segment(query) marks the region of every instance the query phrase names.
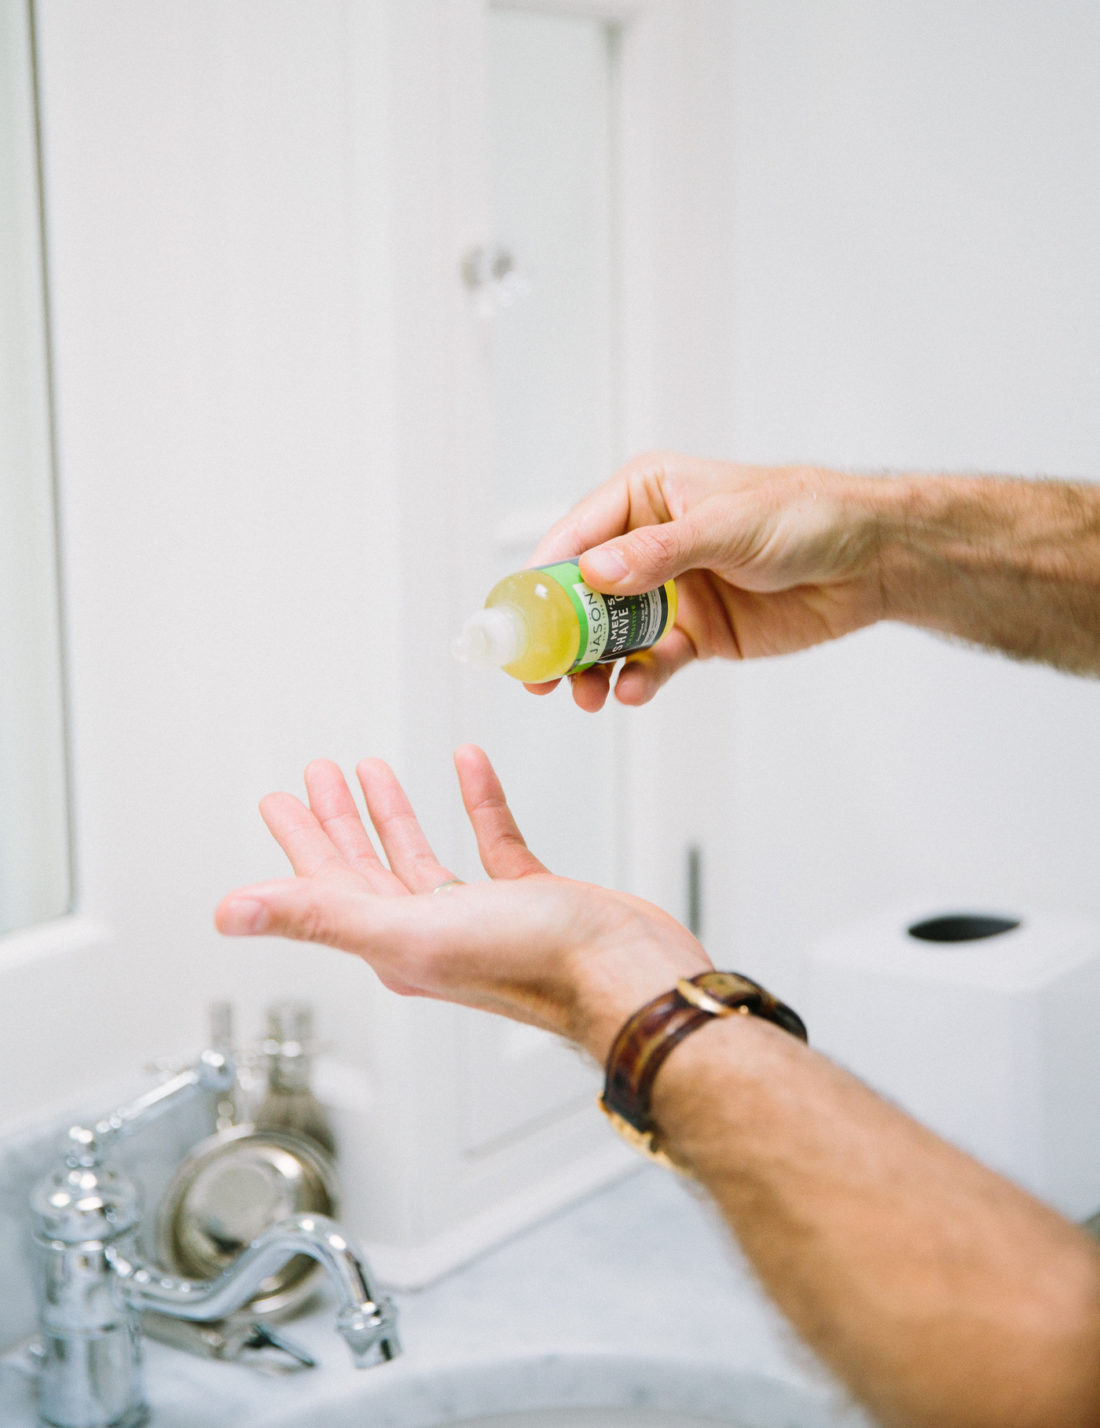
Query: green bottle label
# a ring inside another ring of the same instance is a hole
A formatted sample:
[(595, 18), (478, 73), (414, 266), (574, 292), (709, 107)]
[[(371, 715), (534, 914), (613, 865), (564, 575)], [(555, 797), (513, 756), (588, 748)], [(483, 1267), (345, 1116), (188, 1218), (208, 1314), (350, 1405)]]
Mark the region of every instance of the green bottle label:
[(542, 567), (543, 572), (555, 580), (569, 595), (577, 615), (581, 634), (577, 657), (567, 673), (577, 673), (597, 663), (612, 662), (632, 652), (651, 647), (665, 634), (669, 613), (668, 595), (665, 587), (639, 594), (620, 596), (602, 594), (592, 589), (581, 577), (577, 560), (570, 560)]

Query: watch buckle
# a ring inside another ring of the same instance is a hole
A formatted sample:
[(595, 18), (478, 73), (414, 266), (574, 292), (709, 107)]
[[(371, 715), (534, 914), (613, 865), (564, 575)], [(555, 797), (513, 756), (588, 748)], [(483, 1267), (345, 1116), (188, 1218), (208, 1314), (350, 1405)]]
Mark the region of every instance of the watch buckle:
[(668, 1168), (679, 1169), (675, 1162), (657, 1145), (655, 1130), (641, 1130), (620, 1114), (607, 1106), (601, 1096), (598, 1102), (599, 1106), (619, 1134), (633, 1149), (651, 1160)]

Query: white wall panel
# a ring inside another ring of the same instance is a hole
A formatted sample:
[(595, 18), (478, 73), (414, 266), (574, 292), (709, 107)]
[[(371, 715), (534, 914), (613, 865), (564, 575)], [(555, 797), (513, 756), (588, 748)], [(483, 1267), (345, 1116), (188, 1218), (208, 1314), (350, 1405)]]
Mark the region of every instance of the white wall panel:
[[(815, 461), (860, 469), (919, 467), (1094, 478), (1100, 475), (1100, 285), (1094, 236), (1100, 229), (1099, 13), (1091, 4), (812, 4), (734, 5), (733, 244), (731, 413), (736, 453), (745, 459)], [(821, 931), (894, 900), (1096, 911), (1099, 686), (947, 645), (910, 631), (881, 628), (825, 650), (732, 671), (737, 795), (730, 866), (740, 941), (757, 947), (761, 974), (797, 977), (797, 951)]]

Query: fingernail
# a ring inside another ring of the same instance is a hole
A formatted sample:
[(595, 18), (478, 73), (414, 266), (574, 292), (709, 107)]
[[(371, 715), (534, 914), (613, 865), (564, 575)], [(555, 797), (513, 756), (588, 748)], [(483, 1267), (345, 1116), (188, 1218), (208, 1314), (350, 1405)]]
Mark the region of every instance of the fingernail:
[(220, 921), (221, 931), (230, 936), (255, 934), (263, 931), (269, 923), (269, 911), (266, 905), (256, 899), (242, 898), (230, 902), (224, 907)]
[(617, 551), (610, 549), (597, 549), (585, 555), (584, 564), (588, 574), (600, 582), (614, 583), (622, 579), (627, 573), (627, 564)]

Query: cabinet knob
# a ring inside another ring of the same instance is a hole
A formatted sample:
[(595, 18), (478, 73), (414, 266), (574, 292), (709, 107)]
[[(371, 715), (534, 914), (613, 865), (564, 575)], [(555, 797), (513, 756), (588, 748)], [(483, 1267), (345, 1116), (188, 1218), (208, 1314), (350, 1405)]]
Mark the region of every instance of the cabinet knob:
[(464, 285), (472, 295), (478, 315), (485, 320), (490, 320), (500, 312), (514, 305), (531, 293), (531, 282), (519, 268), (514, 254), (505, 246), (498, 244), (486, 244), (473, 247), (462, 258), (460, 270)]

